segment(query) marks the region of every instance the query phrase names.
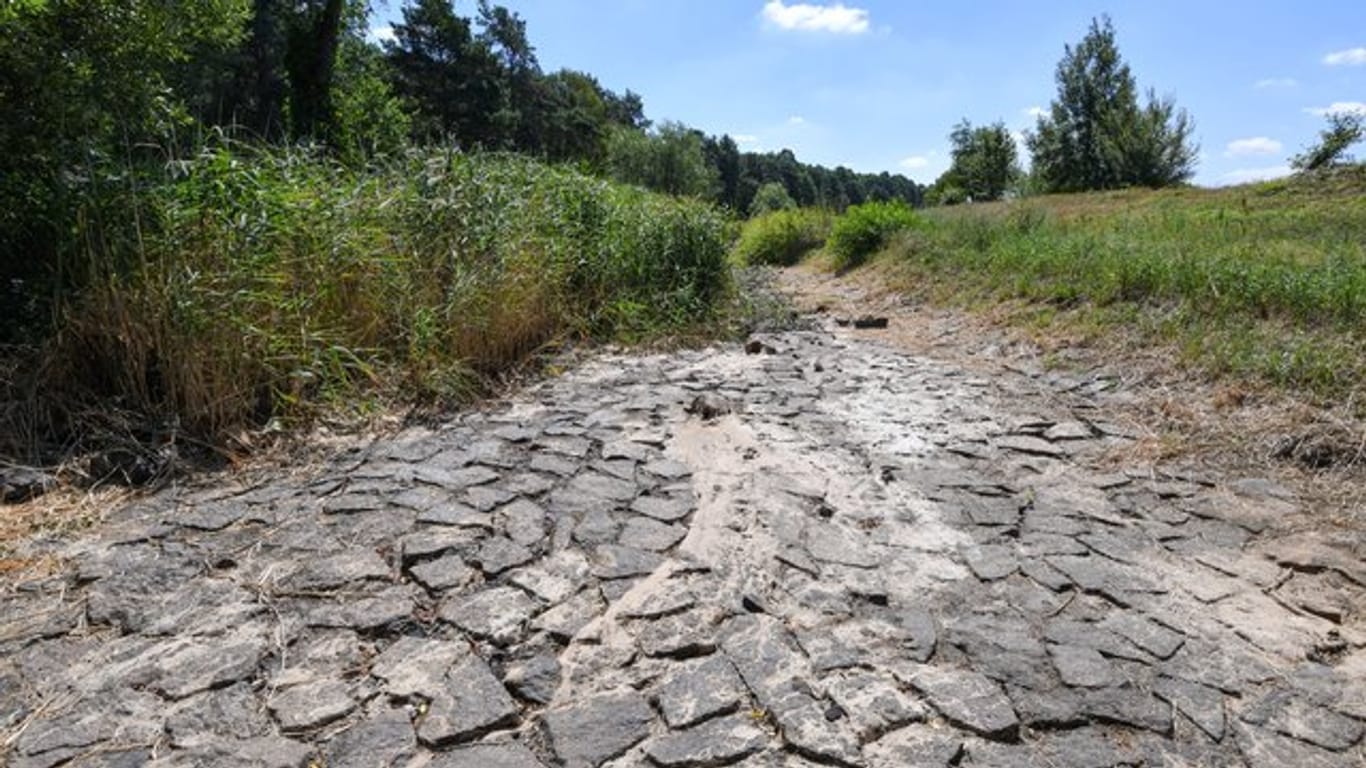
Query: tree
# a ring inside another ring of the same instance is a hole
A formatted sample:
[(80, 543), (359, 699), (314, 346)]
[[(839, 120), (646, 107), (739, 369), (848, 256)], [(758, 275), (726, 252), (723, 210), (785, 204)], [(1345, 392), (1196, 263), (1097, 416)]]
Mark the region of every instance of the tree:
[(648, 133), (622, 127), (615, 128), (608, 142), (608, 168), (614, 179), (669, 194), (702, 197), (711, 197), (717, 185), (716, 171), (706, 161), (702, 140), (696, 132), (679, 123), (667, 122)]
[(1321, 131), (1319, 140), (1304, 151), (1291, 159), (1291, 166), (1299, 171), (1310, 172), (1353, 162), (1353, 158), (1347, 155), (1346, 151), (1353, 145), (1366, 139), (1366, 114), (1358, 112), (1343, 112), (1331, 112), (1327, 116), (1328, 126)]
[(749, 207), (749, 215), (753, 217), (775, 211), (795, 209), (797, 204), (781, 183), (771, 182), (760, 186)]
[(1110, 18), (1093, 19), (1087, 35), (1077, 47), (1067, 46), (1055, 73), (1059, 94), (1026, 139), (1037, 177), (1047, 190), (1058, 192), (1109, 189), (1136, 185), (1165, 186), (1187, 181), (1193, 173), (1198, 150), (1190, 142), (1193, 124), (1185, 110), (1178, 110), (1171, 99), (1157, 99), (1150, 90), (1146, 107), (1139, 106), (1135, 79), (1119, 52)]
[(493, 118), (502, 106), (501, 68), (497, 58), (486, 42), (475, 38), (469, 20), (456, 15), (449, 0), (417, 0), (403, 8), (401, 21), (393, 26), (394, 40), (386, 45), (386, 56), (392, 67), (396, 90), (412, 104), (416, 113), (414, 129), (419, 136), (432, 138), (451, 134), (464, 145), (494, 148), (501, 144), (503, 136)]
[(950, 133), (952, 166), (935, 182), (936, 196), (940, 202), (951, 203), (967, 198), (976, 201), (991, 201), (1001, 199), (1020, 174), (1014, 140), (1004, 123), (1000, 121), (992, 125), (975, 127), (965, 118)]
[(343, 24), (344, 0), (304, 0), (300, 9), (293, 16), (285, 62), (291, 85), (291, 119), (296, 135), (330, 139), (335, 129), (335, 106), (333, 102), (332, 81)]

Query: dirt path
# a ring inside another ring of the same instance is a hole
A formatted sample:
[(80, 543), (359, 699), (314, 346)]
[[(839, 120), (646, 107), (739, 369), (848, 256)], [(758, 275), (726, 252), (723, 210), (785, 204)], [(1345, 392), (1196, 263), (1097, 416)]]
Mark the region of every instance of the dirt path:
[(1307, 513), (1292, 490), (1265, 478), (1167, 471), (1143, 457), (1144, 424), (1111, 417), (1133, 398), (1120, 375), (1078, 380), (965, 359), (991, 357), (989, 336), (975, 353), (934, 354), (907, 313), (873, 334), (837, 326), (830, 311), (825, 329), (755, 337), (751, 355), (733, 345), (664, 356), (604, 357), (436, 431), (415, 430), (339, 454), (327, 467), (263, 475), (239, 487), (172, 489), (116, 511), (78, 540), (30, 542), (30, 555), (56, 554), (66, 566), (55, 576), (12, 585), (0, 601), (0, 714), (8, 765), (507, 766), (1087, 766), (1142, 765), (1359, 766), (1366, 758), (1366, 564), (1359, 543), (1286, 527)]

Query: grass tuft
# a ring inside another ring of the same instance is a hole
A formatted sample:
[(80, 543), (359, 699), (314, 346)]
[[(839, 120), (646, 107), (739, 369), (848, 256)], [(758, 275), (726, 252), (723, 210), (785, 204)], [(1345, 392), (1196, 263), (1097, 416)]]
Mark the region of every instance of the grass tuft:
[(809, 209), (780, 210), (762, 214), (744, 222), (732, 254), (737, 263), (743, 266), (789, 266), (797, 263), (809, 253), (823, 247), (831, 229), (832, 215), (823, 209)]

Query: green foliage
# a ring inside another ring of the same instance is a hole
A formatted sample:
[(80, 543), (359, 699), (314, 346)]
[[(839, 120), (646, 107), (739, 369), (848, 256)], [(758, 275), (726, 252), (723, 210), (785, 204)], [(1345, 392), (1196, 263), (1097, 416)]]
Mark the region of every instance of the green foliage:
[(1163, 187), (1183, 183), (1193, 175), (1199, 149), (1190, 142), (1194, 127), (1186, 111), (1177, 109), (1171, 99), (1160, 99), (1150, 90), (1146, 107), (1139, 105), (1134, 77), (1119, 53), (1112, 24), (1107, 17), (1093, 21), (1087, 34), (1077, 47), (1067, 46), (1055, 73), (1059, 92), (1048, 113), (1039, 118), (1034, 131), (1026, 136), (1035, 174), (1048, 191), (1055, 192), (1114, 189), (1132, 186)]
[(705, 160), (702, 135), (678, 123), (665, 123), (648, 133), (622, 128), (615, 130), (608, 140), (607, 163), (611, 176), (618, 181), (669, 194), (703, 198), (712, 196), (717, 185), (716, 171)]
[(1002, 121), (988, 126), (975, 127), (965, 118), (950, 133), (952, 165), (933, 185), (931, 192), (936, 203), (950, 205), (969, 200), (980, 202), (1000, 200), (1021, 174), (1017, 160), (1014, 139)]
[(1328, 126), (1321, 130), (1319, 141), (1291, 159), (1291, 166), (1300, 171), (1315, 171), (1352, 163), (1354, 159), (1347, 155), (1347, 150), (1366, 138), (1366, 115), (1356, 112), (1335, 112), (1327, 115)]
[(1087, 323), (1115, 323), (1132, 332), (1151, 322), (1162, 337), (1190, 348), (1200, 363), (1334, 395), (1357, 387), (1366, 370), (1366, 249), (1359, 234), (1366, 222), (1366, 173), (1292, 180), (1224, 190), (1155, 192), (1135, 191), (1037, 198), (1027, 202), (937, 210), (916, 241), (893, 245), (891, 255), (908, 268), (916, 285), (959, 296), (1022, 299), (1036, 306), (1067, 309)]
[(923, 226), (923, 220), (912, 210), (900, 201), (872, 202), (850, 207), (834, 222), (827, 245), (835, 260), (836, 269), (845, 269), (857, 266), (887, 245), (892, 235), (902, 231)]
[(832, 214), (820, 209), (784, 209), (761, 214), (743, 223), (740, 236), (732, 252), (733, 258), (741, 265), (767, 265), (788, 266), (798, 262), (809, 253), (824, 246), (831, 229)]
[(190, 434), (213, 440), (266, 419), (301, 420), (317, 409), (380, 393), (411, 398), (461, 398), (485, 375), (501, 371), (555, 338), (572, 335), (640, 337), (683, 328), (706, 317), (727, 288), (725, 219), (709, 206), (615, 185), (517, 157), (414, 152), (357, 170), (307, 150), (259, 150), (225, 144), (208, 149), (159, 178), (147, 178), (139, 197), (95, 202), (145, 222), (140, 241), (106, 238), (95, 220), (82, 221), (82, 240), (133, 253), (90, 252), (86, 257), (97, 263), (131, 262), (132, 268), (96, 279), (75, 301), (50, 345), (39, 383), (50, 419), (56, 423), (87, 404), (117, 401), (155, 420), (174, 419)]
[(749, 216), (754, 217), (776, 211), (795, 209), (798, 205), (780, 182), (770, 182), (760, 187), (749, 206)]

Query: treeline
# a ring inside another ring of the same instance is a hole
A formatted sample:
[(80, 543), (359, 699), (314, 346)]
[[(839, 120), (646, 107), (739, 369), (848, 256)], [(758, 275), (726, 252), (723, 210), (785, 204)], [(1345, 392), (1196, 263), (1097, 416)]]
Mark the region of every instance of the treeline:
[[(371, 4), (368, 0), (203, 0), (186, 4), (154, 0), (13, 0), (0, 6), (0, 254), (0, 296), (13, 314), (39, 315), (49, 300), (88, 280), (88, 267), (114, 255), (89, 258), (115, 230), (139, 224), (118, 211), (118, 199), (140, 194), (139, 175), (188, 159), (213, 136), (252, 144), (321, 146), (330, 159), (357, 168), (414, 147), (451, 146), (463, 151), (514, 152), (672, 194), (697, 197), (745, 214), (761, 186), (778, 183), (797, 204), (837, 208), (870, 200), (898, 199), (919, 204), (921, 189), (904, 176), (862, 174), (801, 163), (791, 152), (743, 153), (730, 136), (708, 136), (679, 124), (652, 125), (639, 94), (607, 88), (588, 72), (542, 69), (523, 17), (483, 0), (462, 16), (450, 0), (409, 0), (385, 41), (370, 40)], [(89, 222), (107, 224), (91, 242)]]

